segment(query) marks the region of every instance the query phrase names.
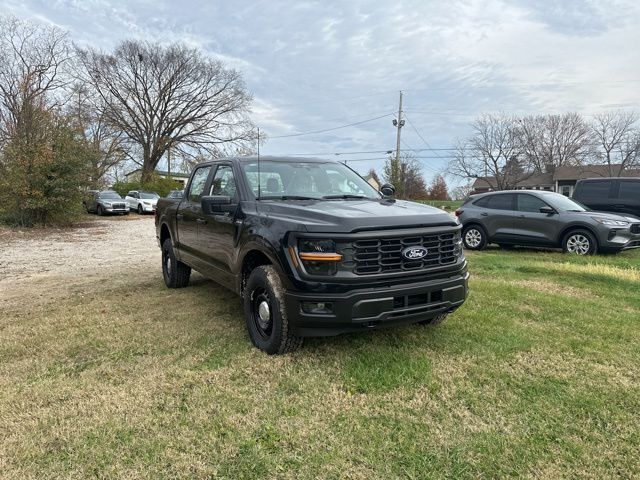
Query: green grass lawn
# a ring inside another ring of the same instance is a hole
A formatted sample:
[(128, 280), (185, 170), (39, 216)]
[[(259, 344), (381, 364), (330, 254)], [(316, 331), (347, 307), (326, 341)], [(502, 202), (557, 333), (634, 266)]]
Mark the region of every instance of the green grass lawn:
[(454, 211), (462, 205), (463, 201), (453, 200), (422, 200), (418, 202), (420, 202), (434, 207), (443, 208), (447, 210)]
[(252, 348), (244, 329), (239, 298), (199, 276), (188, 289), (169, 291), (163, 286), (159, 271), (114, 276), (94, 285), (85, 279), (65, 280), (64, 288), (35, 278), (29, 301), (5, 300), (0, 325), (0, 478), (280, 478), (303, 479), (330, 478), (633, 478), (640, 474), (640, 251), (590, 258), (574, 258), (558, 253), (490, 250), (469, 255), (472, 288), (467, 303), (438, 328), (417, 326), (307, 341), (303, 349), (292, 355), (271, 358)]

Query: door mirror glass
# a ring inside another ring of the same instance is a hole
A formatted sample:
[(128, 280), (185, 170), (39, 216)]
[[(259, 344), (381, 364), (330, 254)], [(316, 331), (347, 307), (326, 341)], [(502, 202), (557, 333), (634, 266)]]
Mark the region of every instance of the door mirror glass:
[(380, 189), (380, 193), (385, 196), (393, 196), (395, 193), (395, 188), (392, 184), (388, 183), (384, 183)]

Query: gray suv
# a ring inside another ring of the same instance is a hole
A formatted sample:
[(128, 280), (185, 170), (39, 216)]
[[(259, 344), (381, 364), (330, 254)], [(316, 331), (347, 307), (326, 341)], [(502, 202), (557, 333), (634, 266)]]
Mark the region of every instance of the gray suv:
[(592, 211), (583, 205), (560, 194), (552, 192), (528, 190), (494, 192), (472, 196), (455, 212), (463, 226), (462, 238), (465, 248), (472, 250), (481, 250), (489, 243), (496, 243), (502, 247), (507, 248), (515, 245), (552, 247), (561, 248), (566, 252), (582, 255), (593, 254), (597, 252), (615, 252), (631, 248), (640, 248), (640, 218), (632, 216)]

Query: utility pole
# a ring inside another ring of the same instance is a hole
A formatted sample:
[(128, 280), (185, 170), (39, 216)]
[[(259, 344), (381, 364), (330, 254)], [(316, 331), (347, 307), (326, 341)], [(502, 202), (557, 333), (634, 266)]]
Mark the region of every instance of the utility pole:
[(399, 93), (399, 102), (398, 115), (397, 119), (393, 119), (393, 124), (397, 129), (397, 135), (396, 158), (396, 162), (399, 162), (400, 158), (401, 129), (405, 125), (405, 121), (402, 118), (402, 102), (403, 94), (401, 90)]

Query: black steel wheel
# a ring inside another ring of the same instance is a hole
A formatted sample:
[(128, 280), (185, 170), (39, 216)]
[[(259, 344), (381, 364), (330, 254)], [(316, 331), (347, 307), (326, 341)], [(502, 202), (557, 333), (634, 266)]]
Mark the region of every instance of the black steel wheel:
[(284, 291), (280, 277), (274, 267), (270, 265), (256, 267), (250, 274), (244, 292), (244, 307), (246, 324), (250, 339), (255, 346), (268, 354), (282, 354), (296, 350), (302, 345), (303, 339), (293, 333), (289, 323), (284, 298)]
[(162, 266), (163, 278), (166, 286), (170, 288), (182, 288), (187, 286), (189, 282), (191, 272), (191, 268), (177, 259), (173, 250), (172, 244), (170, 239), (166, 239), (162, 245)]

